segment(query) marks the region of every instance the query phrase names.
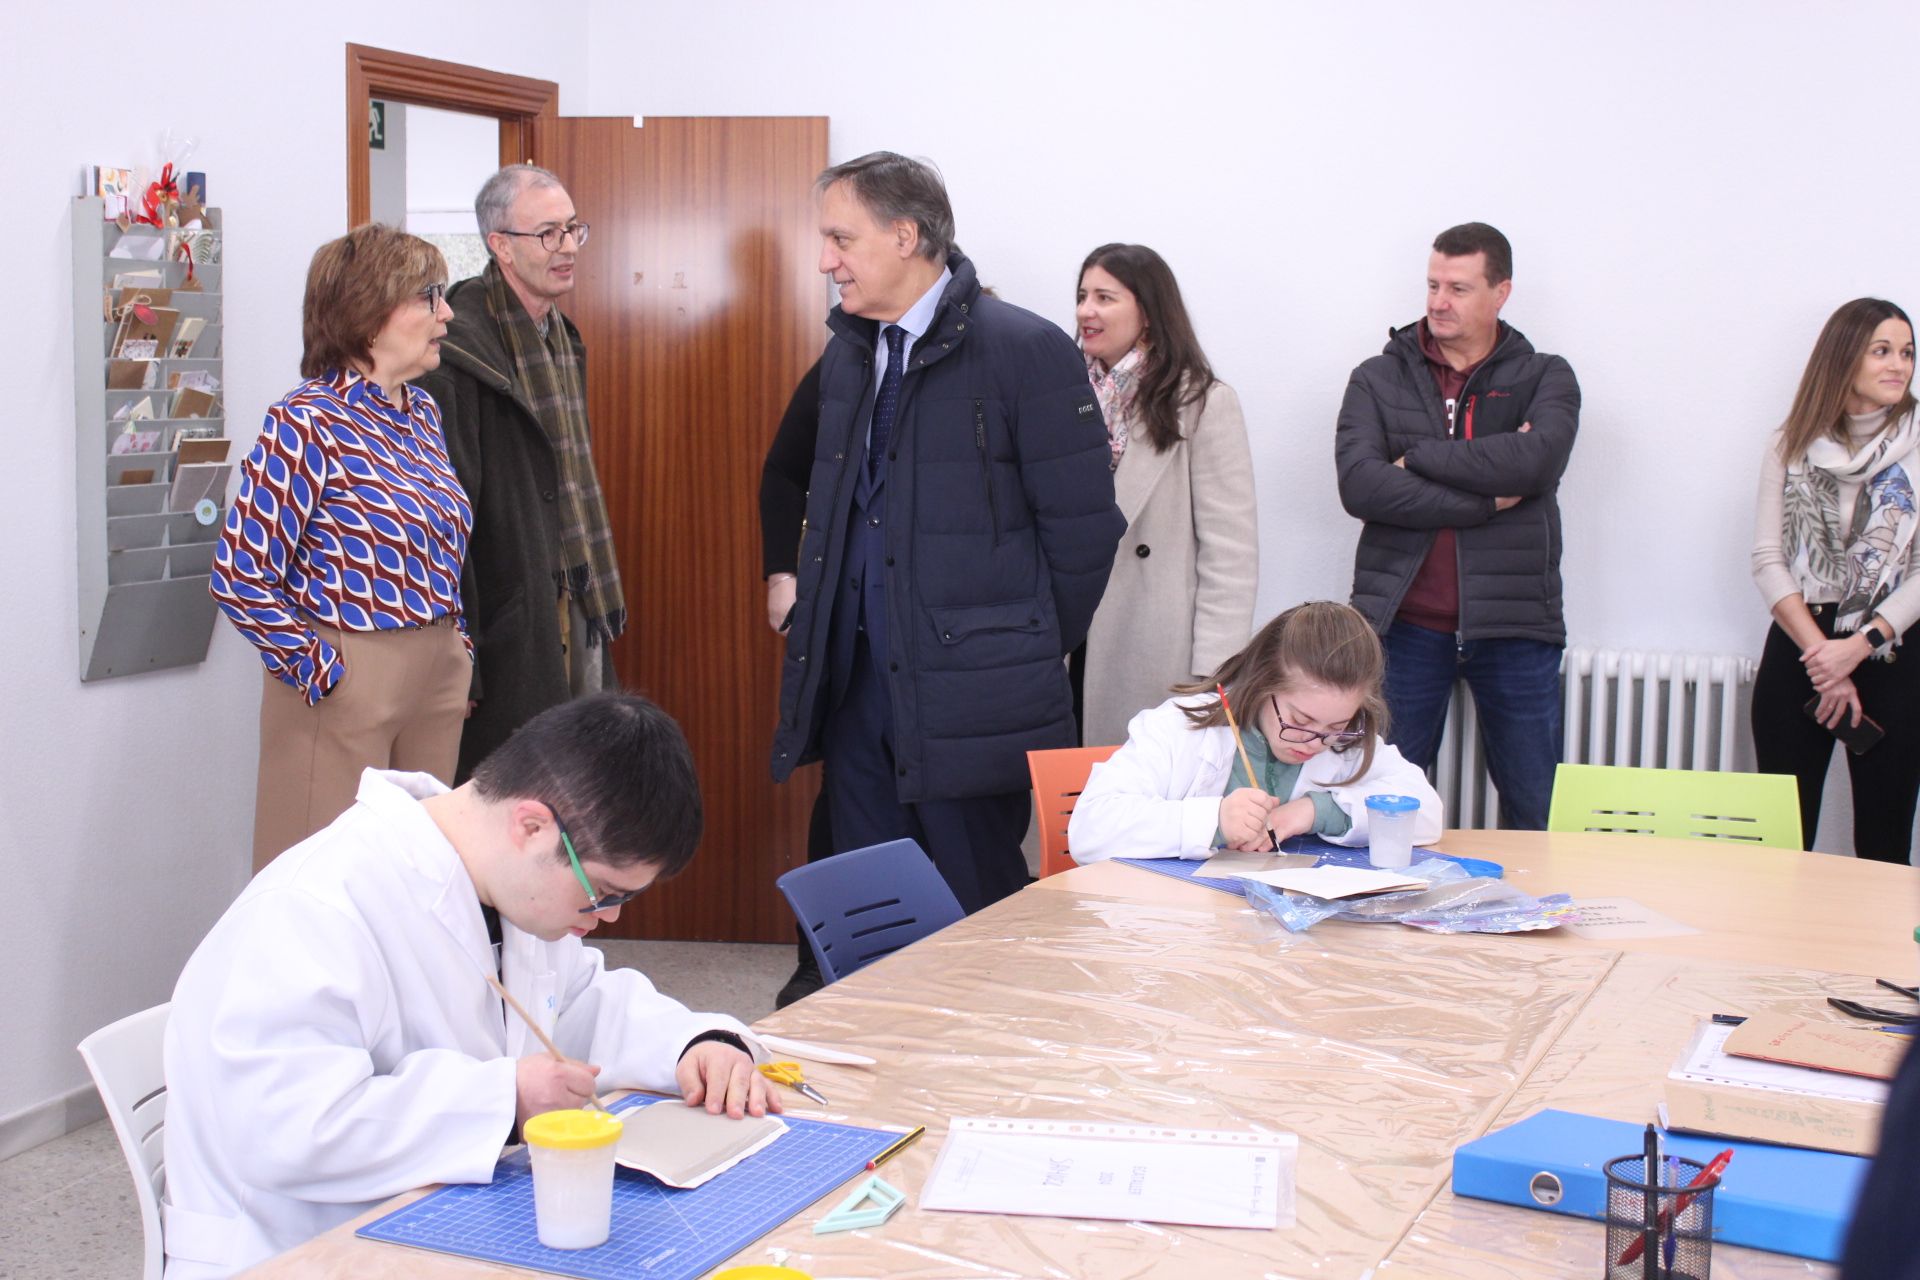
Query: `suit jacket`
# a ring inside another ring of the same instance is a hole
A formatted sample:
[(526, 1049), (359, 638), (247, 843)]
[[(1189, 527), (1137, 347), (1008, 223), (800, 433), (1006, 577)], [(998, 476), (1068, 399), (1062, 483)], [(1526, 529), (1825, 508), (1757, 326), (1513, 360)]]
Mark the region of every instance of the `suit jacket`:
[(1143, 434), (1133, 436), (1115, 473), (1116, 502), (1129, 523), (1088, 637), (1083, 703), (1085, 744), (1102, 745), (1124, 742), (1128, 723), (1137, 712), (1165, 701), (1173, 684), (1206, 675), (1246, 645), (1250, 637), (1258, 578), (1257, 518), (1248, 440), (1238, 395), (1225, 383), (1215, 383), (1202, 406), (1189, 405), (1179, 419), (1182, 439), (1164, 453), (1157, 453)]

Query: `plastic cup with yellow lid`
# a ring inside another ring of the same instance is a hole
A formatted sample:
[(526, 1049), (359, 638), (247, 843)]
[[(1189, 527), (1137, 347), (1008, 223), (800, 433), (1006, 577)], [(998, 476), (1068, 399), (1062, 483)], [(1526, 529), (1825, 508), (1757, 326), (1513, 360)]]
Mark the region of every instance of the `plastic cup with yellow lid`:
[(623, 1128), (621, 1120), (603, 1111), (559, 1110), (538, 1114), (525, 1122), (522, 1132), (531, 1156), (538, 1241), (553, 1249), (585, 1249), (601, 1245), (609, 1238), (615, 1150)]

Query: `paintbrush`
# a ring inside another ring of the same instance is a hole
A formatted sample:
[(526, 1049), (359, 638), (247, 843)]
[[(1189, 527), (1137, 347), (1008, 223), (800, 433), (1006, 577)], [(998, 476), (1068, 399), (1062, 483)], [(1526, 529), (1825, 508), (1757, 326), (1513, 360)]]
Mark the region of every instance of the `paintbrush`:
[[(487, 974), (485, 979), (511, 1010), (520, 1018), (548, 1052), (556, 1061), (564, 1063), (570, 1061), (541, 1026), (492, 974)], [(588, 1105), (593, 1109), (606, 1110), (596, 1095)]]
[[(1230, 702), (1223, 683), (1216, 683), (1216, 689), (1219, 694), (1224, 712), (1250, 786), (1258, 788), (1255, 773), (1230, 706)], [(1279, 852), (1279, 841), (1276, 833), (1268, 825), (1268, 831), (1272, 851)]]

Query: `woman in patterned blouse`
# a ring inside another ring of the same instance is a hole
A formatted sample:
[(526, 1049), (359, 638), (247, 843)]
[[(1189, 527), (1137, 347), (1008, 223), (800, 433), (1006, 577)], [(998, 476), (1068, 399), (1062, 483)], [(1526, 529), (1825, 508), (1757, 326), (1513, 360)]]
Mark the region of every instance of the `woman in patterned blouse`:
[(375, 223), (322, 246), (311, 260), (303, 306), (303, 382), (267, 411), (260, 437), (242, 466), (240, 491), (225, 520), (211, 580), (212, 596), (265, 663), (254, 852), (255, 869), (330, 822), (353, 803), (363, 769), (426, 771), (451, 784), (472, 670), (460, 596), (460, 575), (473, 515), (449, 461), (438, 409), (430, 397), (406, 383), (439, 365), (439, 341), (452, 314), (444, 300), (447, 269), (439, 251), (424, 240)]

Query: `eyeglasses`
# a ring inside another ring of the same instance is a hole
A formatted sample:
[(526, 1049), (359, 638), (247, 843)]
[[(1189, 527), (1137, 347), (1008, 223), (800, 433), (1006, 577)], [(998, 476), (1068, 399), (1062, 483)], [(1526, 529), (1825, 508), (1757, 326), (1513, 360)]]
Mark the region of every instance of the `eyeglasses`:
[(553, 815), (562, 843), (568, 854), (573, 871), (587, 895), (589, 905), (579, 910), (579, 914), (597, 914), (623, 905), (638, 895), (642, 890), (611, 892), (604, 895), (597, 895), (584, 872), (582, 865), (569, 834), (558, 813), (548, 806)]
[(584, 247), (589, 238), (590, 224), (577, 221), (563, 225), (549, 226), (537, 231), (529, 232), (504, 230), (498, 233), (508, 236), (537, 239), (548, 252), (558, 252), (568, 235), (573, 238), (576, 248)]
[(1362, 742), (1367, 735), (1365, 730), (1350, 730), (1331, 732), (1323, 732), (1300, 726), (1293, 725), (1285, 721), (1277, 701), (1277, 696), (1269, 695), (1279, 724), (1279, 738), (1290, 742), (1301, 743), (1323, 741), (1330, 750), (1337, 752), (1348, 750)]
[(432, 313), (437, 313), (445, 298), (447, 286), (443, 281), (428, 285), (417, 294), (427, 304), (428, 310)]

